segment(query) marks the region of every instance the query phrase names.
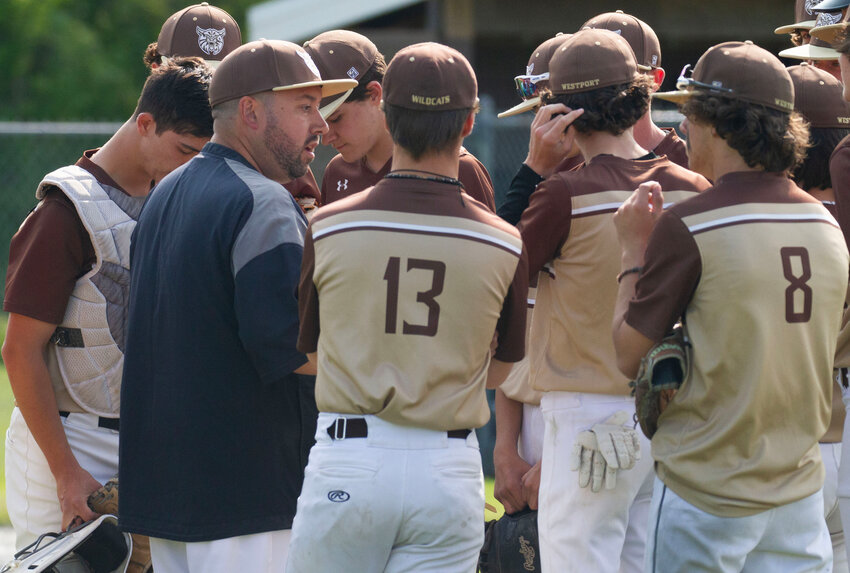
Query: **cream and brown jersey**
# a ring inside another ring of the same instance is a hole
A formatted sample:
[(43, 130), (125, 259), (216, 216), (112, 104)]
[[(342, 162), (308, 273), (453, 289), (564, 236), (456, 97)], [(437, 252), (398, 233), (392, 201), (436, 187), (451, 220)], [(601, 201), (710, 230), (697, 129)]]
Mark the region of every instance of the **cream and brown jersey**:
[(817, 443), (828, 427), (831, 411), (833, 358), (845, 296), (850, 258), (837, 222), (816, 199), (805, 193), (784, 176), (762, 172), (742, 172), (723, 175), (709, 191), (673, 207), (660, 218), (647, 247), (645, 267), (626, 315), (626, 323), (656, 342), (683, 316), (692, 344), (692, 373), (661, 417), (651, 445), (658, 475), (668, 487), (692, 504), (715, 515), (731, 517), (749, 515), (804, 498), (821, 488), (824, 474)]
[(536, 298), (536, 279), (529, 286), (527, 301), (528, 309), (526, 323), (526, 355), (521, 361), (514, 364), (510, 372), (500, 387), (503, 393), (512, 400), (536, 406), (540, 404), (542, 393), (530, 387), (530, 373), (528, 357), (528, 349), (529, 335)]
[(529, 255), (529, 272), (540, 274), (529, 342), (529, 354), (532, 388), (542, 391), (564, 391), (609, 394), (625, 394), (629, 393), (628, 381), (619, 371), (610, 330), (617, 293), (616, 276), (620, 269), (621, 252), (612, 215), (643, 181), (657, 180), (665, 191), (665, 201), (668, 205), (692, 196), (710, 185), (704, 178), (663, 158), (629, 160), (609, 155), (601, 155), (594, 158), (581, 170), (557, 174), (546, 180), (531, 197), (531, 201), (520, 222), (519, 227)]
[(313, 219), (307, 233), (300, 291), (301, 327), (298, 348), (305, 353), (318, 352), (316, 399), (320, 411), (348, 414), (373, 414), (393, 423), (439, 430), (480, 427), (490, 415), (484, 391), (492, 340), (497, 335), (496, 359), (513, 363), (523, 359), (528, 282), (527, 260), (519, 233), (478, 202), (462, 196), (458, 186), (426, 180), (384, 179), (371, 189), (321, 209)]
[[(345, 162), (341, 155), (337, 155), (329, 163), (322, 178), (321, 201), (324, 206), (364, 190), (375, 185), (390, 172), (392, 161), (391, 156), (382, 168), (375, 173), (366, 165), (365, 158), (355, 162)], [(458, 176), (467, 194), (486, 205), (492, 212), (496, 212), (493, 186), (489, 173), (482, 163), (465, 149), (461, 147), (459, 155), (460, 160)]]

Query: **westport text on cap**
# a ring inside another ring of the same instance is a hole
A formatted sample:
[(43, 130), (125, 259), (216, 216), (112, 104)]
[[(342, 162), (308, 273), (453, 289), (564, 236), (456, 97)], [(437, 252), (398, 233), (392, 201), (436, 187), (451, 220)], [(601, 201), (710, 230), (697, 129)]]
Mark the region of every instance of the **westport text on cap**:
[(476, 76), (469, 62), (460, 52), (442, 44), (427, 42), (406, 47), (398, 52), (389, 64), (383, 82), (383, 99), (388, 104), (408, 109), (423, 111), (440, 111), (470, 109), (475, 107), (478, 101)]
[[(352, 79), (359, 82), (364, 74), (374, 63), (379, 53), (376, 46), (366, 37), (360, 34), (346, 30), (332, 30), (321, 34), (303, 44), (304, 49), (312, 58), (319, 70), (322, 77), (326, 79)], [(347, 98), (350, 92), (321, 101), (320, 111), (324, 117), (330, 116)]]
[(637, 79), (639, 75), (636, 58), (628, 42), (619, 35), (608, 30), (586, 28), (573, 35), (558, 48), (550, 61), (549, 67), (550, 77), (550, 89), (553, 94), (567, 94), (584, 92), (608, 86), (629, 83)]
[(843, 87), (840, 81), (828, 73), (805, 62), (800, 65), (789, 67), (788, 71), (794, 84), (795, 94), (795, 110), (799, 112), (808, 120), (812, 127), (819, 128), (850, 128), (850, 104), (843, 99)]
[(200, 57), (210, 62), (218, 62), (241, 45), (242, 41), (240, 28), (237, 23), (226, 11), (205, 2), (182, 9), (169, 17), (163, 25), (157, 40), (157, 52), (167, 58), (179, 56), (184, 57)]
[(621, 9), (617, 11), (601, 14), (592, 18), (583, 24), (581, 28), (606, 29), (621, 35), (633, 49), (639, 69), (648, 71), (661, 65), (661, 54), (660, 43), (656, 34), (650, 26), (638, 18), (624, 13)]
[(815, 25), (816, 13), (811, 9), (819, 0), (796, 0), (795, 9), (795, 23), (779, 27), (775, 29), (775, 34), (790, 34), (797, 30), (807, 30), (811, 28)]
[(266, 91), (278, 91), (321, 86), (323, 98), (343, 92), (356, 86), (356, 81), (350, 79), (322, 80), (318, 68), (304, 49), (294, 43), (276, 40), (259, 40), (244, 45), (232, 52), (223, 60), (213, 76), (209, 90), (210, 104), (214, 106), (229, 100)]
[(653, 97), (678, 103), (682, 103), (698, 92), (714, 94), (762, 105), (785, 112), (791, 112), (794, 108), (794, 89), (789, 73), (776, 56), (749, 41), (743, 42), (727, 42), (713, 46), (702, 55), (694, 68), (690, 78), (684, 76), (684, 70), (677, 83), (677, 92), (656, 92)]
[[(534, 82), (538, 91), (549, 86), (549, 62), (556, 49), (572, 35), (560, 33), (545, 41), (533, 51), (526, 67), (526, 76), (529, 80)], [(539, 95), (535, 95), (505, 111), (497, 114), (498, 118), (508, 117), (529, 111), (540, 105), (541, 100)], [(516, 81), (523, 76), (516, 76)]]

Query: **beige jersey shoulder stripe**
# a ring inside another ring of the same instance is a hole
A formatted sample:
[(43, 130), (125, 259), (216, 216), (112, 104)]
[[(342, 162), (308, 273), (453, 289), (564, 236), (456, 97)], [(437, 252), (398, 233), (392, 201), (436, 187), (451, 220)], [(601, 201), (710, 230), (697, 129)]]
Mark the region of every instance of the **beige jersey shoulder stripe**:
[(465, 229), (448, 227), (419, 225), (380, 221), (357, 221), (332, 225), (320, 230), (314, 231), (313, 236), (314, 241), (342, 232), (371, 230), (447, 236), (481, 242), (492, 245), (519, 256), (522, 252), (521, 242), (518, 238), (518, 244), (513, 244), (495, 237)]
[(781, 222), (795, 223), (798, 222), (821, 222), (829, 224), (837, 228), (840, 228), (834, 218), (829, 213), (819, 214), (806, 213), (804, 214), (780, 214), (758, 213), (751, 213), (727, 217), (703, 223), (688, 226), (689, 231), (693, 234), (697, 234), (707, 231), (723, 227), (727, 227), (740, 224), (770, 222), (776, 223)]
[[(622, 204), (632, 195), (633, 191), (608, 191), (599, 193), (585, 195), (581, 195), (573, 197), (574, 208), (572, 210), (572, 217), (576, 218), (600, 214), (611, 213), (617, 211)], [(663, 204), (663, 208), (667, 209), (677, 202), (696, 194), (696, 192), (684, 192), (686, 195), (678, 197), (676, 201), (667, 201)], [(607, 198), (614, 199), (603, 203), (595, 204), (587, 204), (580, 206), (583, 203), (588, 203), (588, 199), (595, 198)], [(682, 192), (668, 191), (664, 195), (680, 195)]]

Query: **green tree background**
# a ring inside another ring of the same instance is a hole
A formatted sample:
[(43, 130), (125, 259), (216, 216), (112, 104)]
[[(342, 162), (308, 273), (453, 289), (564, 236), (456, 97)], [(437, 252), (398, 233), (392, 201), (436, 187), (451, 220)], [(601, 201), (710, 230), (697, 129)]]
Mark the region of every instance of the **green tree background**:
[[(163, 22), (173, 13), (191, 4), (193, 0), (0, 0), (0, 61), (3, 69), (0, 73), (0, 121), (90, 121), (94, 120), (123, 121), (131, 114), (147, 73), (141, 57), (149, 43), (156, 40)], [(212, 3), (228, 12), (243, 26), (246, 8), (259, 0), (220, 0)]]

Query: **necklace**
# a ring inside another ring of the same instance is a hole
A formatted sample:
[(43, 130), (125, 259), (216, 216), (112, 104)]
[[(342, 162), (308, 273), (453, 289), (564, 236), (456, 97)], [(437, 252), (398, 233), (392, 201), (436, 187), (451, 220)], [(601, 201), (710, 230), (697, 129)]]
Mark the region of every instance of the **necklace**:
[[(458, 179), (445, 176), (428, 171), (412, 169), (404, 169), (399, 171), (411, 172), (409, 173), (401, 173), (398, 171), (391, 171), (384, 177), (390, 179), (407, 179), (431, 181), (446, 184), (458, 186), (460, 189), (464, 189), (462, 182)], [(418, 175), (415, 173), (424, 174), (426, 175)]]

